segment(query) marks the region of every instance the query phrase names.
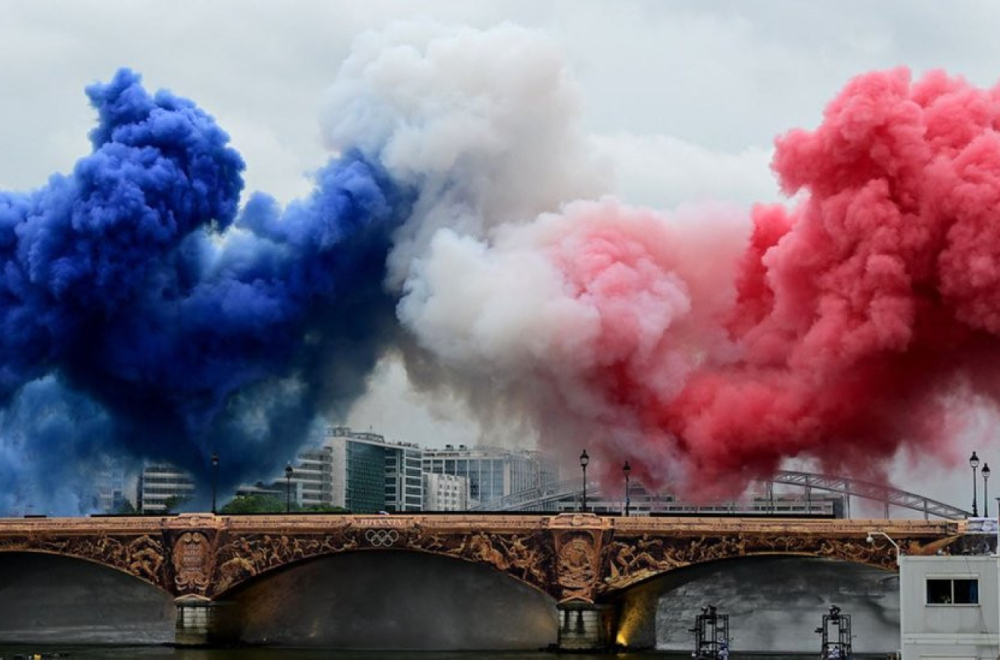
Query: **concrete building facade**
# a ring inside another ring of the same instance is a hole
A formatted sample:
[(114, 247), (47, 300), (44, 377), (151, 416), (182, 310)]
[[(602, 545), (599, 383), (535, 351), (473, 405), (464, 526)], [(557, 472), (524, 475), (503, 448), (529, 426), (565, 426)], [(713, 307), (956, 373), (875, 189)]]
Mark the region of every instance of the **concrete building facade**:
[(292, 473), (289, 479), (282, 473), (269, 483), (241, 487), (240, 493), (280, 494), (283, 499), (287, 488), (291, 495), (291, 501), (304, 508), (323, 506), (343, 508), (355, 513), (400, 512), (419, 512), (423, 506), (422, 450), (414, 444), (388, 442), (380, 434), (354, 431), (347, 427), (328, 427), (321, 446), (303, 450), (292, 464)]
[(423, 471), (427, 473), (451, 475), (467, 478), (469, 482), (469, 503), (487, 503), (516, 492), (556, 482), (558, 478), (558, 470), (540, 452), (489, 447), (474, 447), (446, 445), (443, 449), (423, 449)]
[(195, 483), (189, 474), (169, 464), (151, 463), (144, 466), (139, 476), (137, 489), (138, 493), (138, 508), (141, 513), (155, 513), (167, 511), (191, 498), (195, 491)]
[(422, 449), (415, 445), (387, 445), (385, 459), (385, 510), (397, 512), (418, 512), (423, 509), (424, 499), (424, 488), (422, 468)]
[(294, 467), (291, 480), (293, 489), (292, 494), (297, 504), (304, 507), (327, 505), (332, 505), (333, 493), (333, 455), (332, 448), (326, 444), (318, 448), (305, 451), (300, 454)]
[(387, 442), (382, 435), (370, 432), (356, 432), (347, 427), (329, 427), (323, 447), (329, 454), (331, 494), (330, 504), (343, 507), (355, 513), (376, 513), (380, 511), (403, 512), (421, 511), (423, 504), (422, 449), (415, 444)]
[(424, 484), (424, 511), (466, 511), (469, 506), (469, 478), (455, 475), (438, 474), (423, 472)]
[(93, 504), (94, 509), (103, 513), (111, 513), (122, 512), (137, 505), (137, 480), (134, 475), (130, 480), (122, 461), (111, 459), (106, 466), (95, 474)]

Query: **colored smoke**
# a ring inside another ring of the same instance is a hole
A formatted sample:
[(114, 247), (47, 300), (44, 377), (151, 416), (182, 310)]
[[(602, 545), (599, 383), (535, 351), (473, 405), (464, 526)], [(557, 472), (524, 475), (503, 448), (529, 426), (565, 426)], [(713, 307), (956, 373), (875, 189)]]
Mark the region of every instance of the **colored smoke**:
[(223, 131), (196, 105), (165, 92), (149, 95), (129, 70), (87, 90), (99, 116), (92, 153), (33, 193), (0, 193), (0, 476), (7, 484), (0, 506), (9, 511), (46, 498), (52, 511), (80, 510), (78, 476), (106, 454), (169, 460), (205, 479), (210, 454), (222, 456), (220, 487), (271, 476), (306, 440), (316, 419), (341, 420), (380, 358), (401, 354), (413, 384), (430, 395), (462, 396), (486, 429), (525, 429), (563, 457), (586, 447), (609, 480), (628, 459), (645, 483), (702, 498), (734, 495), (790, 458), (817, 460), (823, 469), (876, 479), (901, 447), (946, 455), (965, 409), (1000, 402), (1000, 217), (1000, 91), (982, 90), (935, 72), (914, 83), (904, 69), (857, 77), (828, 107), (816, 131), (795, 130), (778, 139), (773, 166), (792, 205), (755, 207), (750, 214), (717, 204), (680, 208), (668, 213), (634, 207), (607, 194), (609, 179), (581, 127), (577, 93), (558, 51), (540, 34), (507, 25), (483, 31), (416, 22), (360, 37), (331, 89), (322, 131), (337, 156), (315, 174), (316, 191), (284, 208), (260, 192), (241, 201), (243, 163)]
[[(0, 402), (4, 403), (5, 464), (60, 465), (63, 469), (35, 471), (55, 485), (68, 466), (91, 461), (101, 452), (168, 460), (204, 476), (212, 451), (223, 457), (219, 485), (230, 486), (247, 477), (262, 477), (296, 451), (319, 412), (339, 412), (364, 389), (364, 380), (395, 329), (393, 301), (381, 287), (390, 232), (405, 218), (406, 197), (374, 164), (351, 152), (316, 173), (317, 190), (308, 198), (282, 209), (266, 195), (254, 195), (238, 214), (243, 162), (213, 120), (190, 102), (162, 92), (150, 97), (135, 74), (123, 69), (110, 84), (90, 86), (88, 94), (99, 113), (99, 125), (91, 134), (94, 152), (78, 162), (71, 176), (56, 176), (35, 193), (0, 193), (0, 317), (5, 341), (0, 349)], [(34, 479), (14, 481), (6, 499), (44, 507), (45, 489)], [(49, 433), (48, 428), (80, 428), (82, 409), (107, 413), (99, 433)], [(65, 403), (45, 407), (44, 423), (36, 422), (38, 389)]]
[(570, 203), (561, 213), (499, 228), (484, 240), (440, 231), (410, 281), (399, 312), (420, 343), (467, 380), (482, 384), (475, 402), (490, 419), (519, 410), (546, 439), (560, 443), (564, 456), (588, 447), (610, 479), (628, 459), (647, 483), (706, 498), (738, 494), (750, 480), (772, 474), (789, 456), (818, 460), (822, 469), (876, 479), (901, 447), (947, 455), (963, 411), (977, 402), (998, 403), (1000, 304), (1000, 91), (979, 89), (935, 71), (916, 83), (902, 69), (859, 76), (828, 106), (819, 129), (793, 131), (777, 140), (774, 168), (786, 193), (803, 195), (795, 207), (756, 207), (748, 224), (712, 208), (661, 214), (627, 207), (614, 200)]
[(450, 27), (427, 21), (396, 23), (381, 32), (360, 36), (330, 90), (322, 124), (328, 147), (337, 150), (354, 149), (379, 162), (393, 178), (420, 191), (411, 217), (395, 237), (390, 263), (390, 285), (399, 286), (438, 230), (443, 228), (481, 238), (493, 227), (557, 209), (563, 201), (605, 193), (607, 172), (594, 160), (579, 121), (579, 95), (558, 49), (546, 36), (508, 23), (486, 30)]

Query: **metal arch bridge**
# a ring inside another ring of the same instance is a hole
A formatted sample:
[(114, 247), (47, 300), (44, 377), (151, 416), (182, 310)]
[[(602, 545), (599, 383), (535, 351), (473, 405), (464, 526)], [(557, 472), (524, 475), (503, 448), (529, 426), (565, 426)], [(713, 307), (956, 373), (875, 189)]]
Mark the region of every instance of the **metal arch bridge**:
[[(921, 512), (926, 520), (932, 516), (950, 520), (964, 519), (972, 516), (970, 512), (936, 500), (888, 486), (844, 477), (824, 475), (806, 472), (780, 471), (764, 482), (769, 495), (773, 500), (773, 485), (778, 484), (802, 487), (808, 495), (812, 489), (844, 495), (849, 514), (850, 496), (880, 502), (885, 506), (885, 518), (889, 518), (890, 505)], [(521, 491), (487, 503), (471, 507), (469, 511), (518, 511), (545, 510), (546, 505), (562, 500), (581, 499), (583, 490), (579, 479), (558, 482)], [(586, 489), (596, 497), (601, 495), (600, 485), (595, 482), (588, 482)]]

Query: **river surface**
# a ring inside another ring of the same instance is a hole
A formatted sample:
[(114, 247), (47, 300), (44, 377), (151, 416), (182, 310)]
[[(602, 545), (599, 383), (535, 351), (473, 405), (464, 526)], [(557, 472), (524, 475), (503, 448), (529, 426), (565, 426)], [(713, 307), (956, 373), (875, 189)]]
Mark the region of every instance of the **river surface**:
[[(573, 654), (506, 652), (413, 652), (369, 651), (359, 652), (329, 650), (268, 648), (212, 649), (178, 649), (156, 646), (129, 647), (117, 646), (51, 646), (26, 644), (0, 646), (0, 660), (10, 660), (19, 654), (30, 659), (32, 654), (41, 654), (43, 658), (56, 657), (72, 660), (239, 660), (508, 660), (552, 660), (557, 657), (569, 660), (607, 660), (611, 658), (623, 660), (690, 660), (690, 654), (672, 652), (625, 653), (600, 655), (596, 654)], [(746, 654), (732, 653), (732, 660), (744, 658), (755, 660), (814, 660), (820, 655), (774, 654)], [(880, 655), (855, 657), (884, 658)]]

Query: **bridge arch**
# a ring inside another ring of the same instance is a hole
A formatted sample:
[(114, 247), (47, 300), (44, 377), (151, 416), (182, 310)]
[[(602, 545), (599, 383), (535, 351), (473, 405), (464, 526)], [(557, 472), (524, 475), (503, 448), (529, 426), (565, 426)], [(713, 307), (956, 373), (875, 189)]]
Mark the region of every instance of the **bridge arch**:
[[(506, 557), (499, 553), (485, 556), (466, 556), (403, 546), (385, 548), (358, 548), (334, 549), (314, 554), (293, 555), (285, 558), (279, 563), (277, 558), (271, 563), (256, 566), (252, 555), (235, 556), (219, 564), (218, 571), (220, 578), (219, 587), (212, 592), (211, 600), (225, 600), (249, 585), (297, 568), (303, 565), (346, 555), (367, 554), (415, 554), (441, 558), (482, 567), (519, 583), (541, 595), (552, 597), (542, 574), (532, 575), (529, 571), (511, 566)], [(289, 543), (294, 544), (295, 539), (286, 537)], [(278, 542), (283, 543), (279, 535)]]
[[(841, 561), (870, 567), (885, 571), (897, 571), (893, 553), (888, 550), (886, 541), (880, 537), (870, 542), (855, 536), (840, 537), (832, 536), (819, 537), (802, 535), (779, 533), (685, 534), (666, 536), (644, 534), (638, 535), (616, 535), (605, 548), (603, 569), (604, 581), (601, 588), (603, 597), (608, 598), (644, 582), (661, 577), (669, 573), (712, 562), (761, 557), (799, 557)], [(926, 548), (917, 544), (907, 546), (923, 552)]]
[(536, 649), (557, 642), (558, 634), (555, 598), (532, 585), (491, 565), (441, 554), (397, 548), (373, 550), (357, 549), (300, 559), (249, 578), (215, 597), (239, 608), (241, 625), (238, 641), (253, 644), (320, 646), (349, 649), (443, 650)]
[(523, 532), (499, 533), (470, 529), (460, 534), (439, 535), (417, 528), (344, 528), (315, 534), (288, 534), (230, 533), (226, 535), (217, 553), (211, 587), (207, 595), (213, 599), (224, 598), (247, 582), (269, 574), (290, 569), (301, 563), (338, 555), (360, 553), (408, 552), (437, 556), (483, 566), (507, 576), (544, 595), (553, 596), (554, 552), (544, 532)]
[(743, 652), (786, 652), (809, 653), (818, 651), (818, 638), (813, 632), (831, 605), (836, 605), (855, 618), (855, 651), (866, 653), (888, 653), (898, 648), (899, 615), (898, 576), (884, 568), (838, 559), (826, 559), (813, 556), (772, 554), (725, 558), (682, 567), (635, 584), (617, 595), (614, 602), (619, 615), (616, 642), (628, 648), (655, 648), (665, 651), (690, 650), (693, 636), (690, 630), (702, 608), (711, 605), (728, 616), (734, 649)]
[(0, 642), (94, 643), (128, 644), (141, 643), (159, 644), (172, 642), (175, 622), (174, 596), (160, 586), (117, 567), (89, 558), (47, 551), (5, 549), (0, 554)]
[[(146, 584), (172, 597), (173, 593), (167, 586), (162, 578), (164, 560), (162, 555), (146, 548), (144, 540), (130, 548), (122, 546), (119, 541), (105, 537), (100, 537), (83, 549), (71, 545), (67, 542), (54, 542), (37, 547), (27, 544), (0, 544), (0, 562), (7, 554), (27, 554), (67, 558), (90, 564), (119, 573)], [(119, 547), (121, 551), (116, 551), (114, 543)]]

